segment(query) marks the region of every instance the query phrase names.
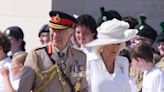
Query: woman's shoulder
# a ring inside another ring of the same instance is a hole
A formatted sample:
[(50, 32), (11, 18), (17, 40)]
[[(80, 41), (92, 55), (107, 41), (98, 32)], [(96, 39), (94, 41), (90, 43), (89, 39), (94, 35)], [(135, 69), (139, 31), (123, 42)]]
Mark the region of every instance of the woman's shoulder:
[(116, 58), (118, 63), (126, 64), (129, 63), (128, 59), (126, 57), (122, 56), (117, 56)]

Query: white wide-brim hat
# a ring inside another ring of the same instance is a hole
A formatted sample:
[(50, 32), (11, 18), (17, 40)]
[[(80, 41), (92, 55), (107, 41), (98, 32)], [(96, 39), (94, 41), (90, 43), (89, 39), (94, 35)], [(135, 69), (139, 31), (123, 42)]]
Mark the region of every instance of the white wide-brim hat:
[(105, 45), (114, 44), (125, 42), (130, 40), (130, 39), (135, 37), (138, 31), (139, 30), (133, 29), (129, 29), (129, 24), (127, 22), (118, 20), (114, 18), (114, 19), (104, 22), (97, 28), (98, 34), (98, 38), (87, 44), (86, 43), (86, 47), (90, 47), (101, 46)]

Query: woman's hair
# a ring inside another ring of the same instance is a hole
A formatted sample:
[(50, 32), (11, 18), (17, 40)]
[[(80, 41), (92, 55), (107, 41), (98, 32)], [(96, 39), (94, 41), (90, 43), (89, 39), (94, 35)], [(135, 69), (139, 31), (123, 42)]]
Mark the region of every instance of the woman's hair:
[(135, 18), (131, 16), (126, 16), (125, 18), (124, 16), (122, 20), (129, 23), (130, 26), (129, 29), (134, 29), (137, 24), (138, 26), (138, 20)]
[(130, 53), (131, 57), (131, 58), (138, 59), (136, 58), (141, 58), (149, 62), (153, 62), (153, 51), (151, 47), (152, 46), (147, 45), (149, 44), (144, 43), (140, 43), (136, 45), (132, 48)]
[(6, 35), (11, 36), (12, 36), (18, 40), (22, 39), (20, 40), (23, 40), (21, 42), (21, 46), (20, 47), (22, 51), (25, 51), (25, 47), (24, 34), (22, 29), (18, 26), (11, 26), (7, 28), (4, 32)]
[(25, 41), (23, 40), (21, 44), (21, 50), (23, 51), (27, 51), (25, 49), (25, 45), (26, 45)]
[(96, 29), (97, 27), (95, 19), (90, 15), (86, 14), (84, 14), (80, 16), (77, 18), (78, 24), (77, 22), (77, 26), (84, 26), (90, 29), (90, 31), (94, 34), (95, 34), (93, 38), (96, 39), (97, 37), (97, 30)]
[(22, 64), (23, 66), (27, 55), (27, 53), (23, 51), (20, 52), (17, 52), (13, 57), (13, 62), (17, 62)]
[(4, 53), (8, 53), (9, 52), (11, 48), (11, 44), (10, 39), (6, 36), (8, 35), (3, 34), (0, 30), (0, 45), (2, 48), (4, 52)]

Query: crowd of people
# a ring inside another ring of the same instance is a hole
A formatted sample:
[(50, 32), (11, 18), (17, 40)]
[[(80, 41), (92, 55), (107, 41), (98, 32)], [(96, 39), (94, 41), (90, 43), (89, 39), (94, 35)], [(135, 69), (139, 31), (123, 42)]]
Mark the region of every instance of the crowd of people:
[[(44, 24), (38, 32), (38, 36), (42, 45), (39, 47), (34, 48), (28, 53), (26, 52), (25, 47), (24, 34), (22, 29), (18, 26), (11, 26), (5, 29), (4, 33), (0, 32), (0, 92), (164, 92), (164, 22), (160, 23), (161, 31), (158, 35), (157, 30), (156, 30), (148, 24), (146, 22), (146, 16), (142, 15), (140, 16), (140, 20), (131, 16), (126, 16), (122, 17), (117, 11), (113, 10), (105, 10), (104, 7), (100, 7), (101, 14), (97, 22), (94, 17), (88, 14), (82, 14), (76, 18), (64, 12), (52, 10), (49, 14), (51, 19), (48, 24)], [(156, 47), (154, 48), (153, 44), (157, 44)]]

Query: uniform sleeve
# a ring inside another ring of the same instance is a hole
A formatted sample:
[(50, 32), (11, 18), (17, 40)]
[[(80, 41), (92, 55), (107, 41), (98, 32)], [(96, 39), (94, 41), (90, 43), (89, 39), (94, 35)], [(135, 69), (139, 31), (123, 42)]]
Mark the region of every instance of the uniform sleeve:
[[(86, 75), (83, 79), (82, 77), (82, 84), (81, 82), (82, 87), (81, 85), (81, 91), (79, 92), (88, 92), (88, 83), (86, 77)], [(82, 62), (85, 62), (85, 67), (86, 65), (86, 61), (87, 63), (86, 58), (86, 54), (84, 54), (83, 59), (84, 61)]]
[(26, 59), (24, 66), (24, 68), (21, 78), (18, 90), (17, 92), (30, 92), (32, 88), (34, 82), (35, 76), (35, 72), (33, 66), (34, 68), (34, 62), (32, 53), (33, 52), (29, 53)]

